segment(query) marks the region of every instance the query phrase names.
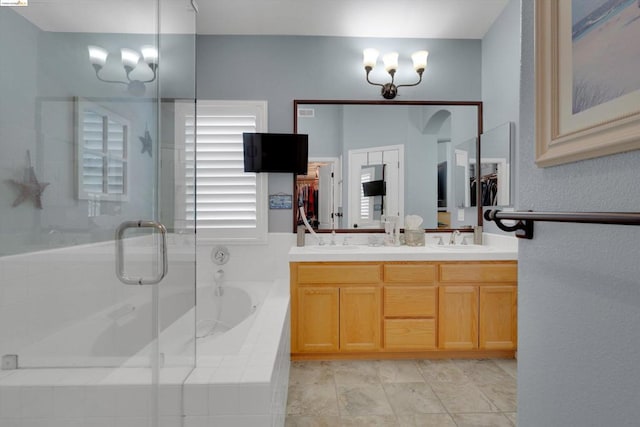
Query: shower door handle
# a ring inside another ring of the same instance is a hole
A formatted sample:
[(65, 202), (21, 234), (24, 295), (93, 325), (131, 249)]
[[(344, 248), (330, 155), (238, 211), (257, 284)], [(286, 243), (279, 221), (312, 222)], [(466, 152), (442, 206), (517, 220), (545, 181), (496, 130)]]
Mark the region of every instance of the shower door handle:
[[(140, 220), (136, 221), (126, 221), (122, 223), (117, 227), (115, 236), (116, 250), (116, 275), (122, 283), (130, 285), (149, 285), (159, 283), (166, 275), (168, 271), (167, 248), (167, 231), (165, 226), (159, 222), (147, 220)], [(123, 235), (128, 228), (154, 228), (160, 232), (161, 238), (159, 248), (160, 268), (154, 277), (148, 278), (141, 277), (137, 278), (133, 278), (126, 275), (124, 265), (124, 244)]]

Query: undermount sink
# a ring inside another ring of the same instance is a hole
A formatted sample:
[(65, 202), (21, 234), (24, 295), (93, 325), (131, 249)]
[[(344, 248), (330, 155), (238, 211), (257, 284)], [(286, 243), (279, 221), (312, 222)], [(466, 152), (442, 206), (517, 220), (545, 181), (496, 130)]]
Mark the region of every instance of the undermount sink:
[(440, 250), (465, 251), (490, 251), (491, 249), (487, 246), (471, 244), (466, 245), (430, 245), (432, 248)]
[(311, 250), (326, 251), (330, 251), (328, 252), (334, 251), (338, 252), (343, 251), (354, 250), (358, 248), (358, 246), (356, 245), (325, 245), (319, 246), (321, 245), (316, 245), (314, 246), (307, 246), (307, 248)]

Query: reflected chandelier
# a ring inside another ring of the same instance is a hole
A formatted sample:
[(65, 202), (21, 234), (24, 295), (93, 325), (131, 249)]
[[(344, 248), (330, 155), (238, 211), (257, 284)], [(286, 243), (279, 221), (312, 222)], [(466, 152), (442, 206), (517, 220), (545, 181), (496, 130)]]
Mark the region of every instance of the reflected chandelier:
[(428, 52), (425, 50), (415, 52), (411, 56), (414, 68), (419, 76), (419, 80), (415, 83), (411, 84), (404, 84), (398, 85), (394, 84), (394, 77), (398, 67), (398, 52), (393, 52), (383, 55), (383, 60), (386, 71), (391, 75), (391, 82), (384, 84), (372, 82), (369, 78), (369, 74), (376, 64), (379, 53), (376, 49), (369, 48), (363, 51), (363, 64), (366, 71), (366, 79), (369, 84), (382, 87), (381, 92), (382, 96), (386, 99), (395, 99), (398, 87), (404, 87), (415, 86), (421, 83), (423, 73), (427, 65)]
[[(141, 54), (134, 50), (123, 47), (120, 51), (121, 62), (125, 72), (126, 80), (111, 79), (101, 78), (100, 72), (106, 64), (109, 52), (103, 48), (95, 45), (88, 46), (89, 58), (98, 79), (103, 82), (125, 84), (129, 92), (134, 95), (141, 96), (145, 91), (145, 83), (153, 82), (157, 78), (158, 60), (158, 51), (154, 46), (148, 45), (141, 46)], [(150, 79), (142, 80), (136, 79), (131, 77), (132, 72), (138, 65), (142, 56), (144, 64), (152, 71), (153, 75)]]

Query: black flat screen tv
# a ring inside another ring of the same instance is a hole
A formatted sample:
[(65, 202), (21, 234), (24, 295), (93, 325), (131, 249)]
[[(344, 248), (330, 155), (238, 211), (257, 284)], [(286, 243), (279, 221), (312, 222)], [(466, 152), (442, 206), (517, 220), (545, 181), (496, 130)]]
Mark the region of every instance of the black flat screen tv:
[(364, 196), (366, 197), (377, 196), (382, 196), (386, 195), (386, 186), (384, 180), (377, 180), (373, 181), (367, 182), (362, 183)]
[(304, 134), (260, 133), (243, 133), (244, 157), (244, 168), (245, 172), (274, 172), (285, 173), (306, 174), (308, 165), (308, 135)]

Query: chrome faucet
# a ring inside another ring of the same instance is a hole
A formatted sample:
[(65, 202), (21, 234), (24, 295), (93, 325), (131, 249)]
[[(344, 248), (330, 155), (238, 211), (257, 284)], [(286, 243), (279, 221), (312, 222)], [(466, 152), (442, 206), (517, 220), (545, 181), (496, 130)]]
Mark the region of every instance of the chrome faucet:
[(460, 235), (461, 234), (459, 230), (454, 230), (451, 234), (449, 245), (456, 245), (456, 237)]

